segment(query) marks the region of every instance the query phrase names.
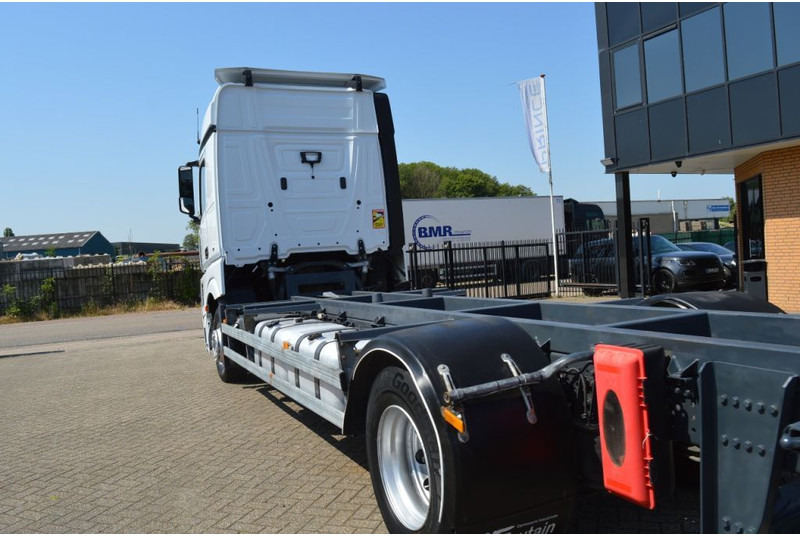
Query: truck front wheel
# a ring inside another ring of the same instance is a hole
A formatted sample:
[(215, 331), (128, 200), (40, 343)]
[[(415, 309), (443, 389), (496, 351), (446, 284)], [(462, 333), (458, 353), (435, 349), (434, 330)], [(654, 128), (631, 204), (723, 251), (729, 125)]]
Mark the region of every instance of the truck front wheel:
[(366, 441), (368, 461), (375, 495), (388, 530), (393, 533), (434, 533), (442, 530), (440, 515), (442, 500), (442, 469), (434, 425), (409, 374), (400, 368), (388, 367), (378, 375), (371, 389), (367, 410), (367, 426)]
[(223, 335), (221, 327), (221, 321), (220, 308), (216, 309), (212, 320), (210, 334), (210, 345), (219, 377), (223, 382), (230, 383), (235, 383), (243, 380), (247, 372), (224, 356)]

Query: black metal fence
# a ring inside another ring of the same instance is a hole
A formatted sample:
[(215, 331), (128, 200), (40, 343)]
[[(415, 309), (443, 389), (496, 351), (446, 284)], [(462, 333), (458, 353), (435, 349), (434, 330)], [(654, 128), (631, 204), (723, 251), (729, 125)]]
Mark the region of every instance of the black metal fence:
[(0, 273), (0, 314), (13, 314), (17, 316), (28, 316), (42, 311), (53, 317), (66, 313), (75, 313), (91, 305), (98, 307), (156, 299), (165, 299), (187, 304), (199, 303), (200, 274), (199, 259), (193, 257), (161, 257), (145, 262), (68, 267), (55, 265), (38, 267), (29, 261), (3, 263)]
[[(616, 251), (617, 229), (599, 229), (599, 230), (560, 232), (556, 234), (558, 249), (557, 275), (552, 253), (552, 243), (547, 240), (519, 242), (500, 242), (473, 244), (446, 242), (438, 247), (422, 249), (409, 244), (408, 253), (409, 278), (414, 289), (441, 287), (465, 290), (468, 296), (483, 297), (511, 297), (528, 298), (547, 297), (554, 293), (557, 287), (560, 297), (618, 295), (619, 270)], [(636, 222), (633, 253), (635, 257), (633, 263), (638, 293), (648, 295), (651, 291), (651, 264), (649, 219), (643, 218)], [(675, 243), (691, 240), (723, 244), (736, 238), (734, 229), (663, 235)]]
[(618, 271), (616, 259), (616, 231), (611, 229), (560, 232), (555, 235), (559, 245), (559, 293), (564, 296), (578, 296), (582, 295), (597, 296), (608, 294), (613, 296), (618, 290)]
[(422, 249), (410, 244), (408, 250), (408, 275), (414, 289), (442, 286), (453, 289), (464, 289), (468, 296), (500, 298), (513, 297), (519, 298), (544, 297), (551, 295), (553, 259), (549, 241), (527, 241), (523, 242), (474, 243), (454, 244), (448, 241), (438, 247)]

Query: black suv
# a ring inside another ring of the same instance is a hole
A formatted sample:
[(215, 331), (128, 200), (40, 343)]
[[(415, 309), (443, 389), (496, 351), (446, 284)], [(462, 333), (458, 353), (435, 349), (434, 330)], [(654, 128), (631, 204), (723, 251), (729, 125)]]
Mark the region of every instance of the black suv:
[[(725, 273), (719, 257), (711, 253), (696, 251), (684, 251), (668, 240), (658, 235), (652, 235), (650, 239), (651, 284), (655, 293), (668, 293), (688, 289), (711, 290), (722, 289), (725, 285)], [(616, 284), (617, 278), (616, 250), (614, 241), (609, 238), (589, 242), (578, 248), (573, 258), (569, 260), (570, 275), (574, 283)], [(633, 237), (635, 261), (633, 266), (639, 281), (639, 237)]]
[(736, 253), (726, 248), (715, 243), (707, 242), (687, 242), (677, 244), (678, 248), (688, 251), (703, 251), (713, 253), (718, 256), (723, 264), (723, 268), (725, 273), (726, 286), (730, 288), (735, 288), (738, 284), (738, 270), (736, 257)]

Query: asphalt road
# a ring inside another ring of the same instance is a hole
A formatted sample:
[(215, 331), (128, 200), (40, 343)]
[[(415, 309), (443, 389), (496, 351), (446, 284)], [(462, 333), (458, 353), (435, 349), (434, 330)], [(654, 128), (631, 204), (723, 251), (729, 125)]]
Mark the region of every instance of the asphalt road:
[(47, 344), (116, 338), (192, 330), (202, 330), (200, 309), (185, 309), (187, 310), (124, 314), (86, 318), (73, 318), (48, 321), (23, 323), (0, 326), (0, 355), (11, 349), (21, 350), (26, 347)]
[[(385, 533), (372, 491), (362, 437), (342, 437), (333, 426), (261, 383), (234, 385), (222, 384), (203, 346), (198, 310), (191, 310), (77, 319), (0, 326), (0, 533), (135, 532)], [(578, 500), (577, 532), (698, 532), (697, 493), (688, 493), (664, 501), (657, 512), (646, 511), (603, 494)]]

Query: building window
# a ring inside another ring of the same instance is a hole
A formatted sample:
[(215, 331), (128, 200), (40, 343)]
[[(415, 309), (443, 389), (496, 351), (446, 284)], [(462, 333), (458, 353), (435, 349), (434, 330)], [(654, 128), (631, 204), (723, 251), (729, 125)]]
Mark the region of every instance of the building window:
[(680, 14), (683, 18), (703, 10), (714, 5), (714, 3), (698, 2), (679, 2)]
[(724, 5), (725, 30), (728, 68), (728, 79), (732, 80), (767, 70), (773, 68), (773, 51), (769, 7), (769, 3), (744, 3), (728, 3)]
[(740, 199), (739, 203), (742, 208), (742, 225), (743, 253), (744, 259), (764, 259), (764, 220), (761, 181), (761, 177), (759, 176), (740, 184)]
[(612, 47), (634, 38), (640, 33), (639, 10), (637, 3), (627, 2), (613, 2), (606, 4), (608, 25), (609, 42)]
[(616, 106), (618, 109), (637, 104), (642, 103), (641, 78), (638, 43), (627, 47), (613, 53)]
[(725, 81), (721, 23), (719, 8), (715, 8), (686, 19), (681, 23), (683, 50), (684, 72), (685, 83), (687, 92), (695, 91), (721, 83)]
[(800, 32), (797, 31), (800, 26), (800, 4), (792, 2), (792, 3), (773, 3), (778, 65), (782, 66), (800, 61)]
[(682, 86), (679, 45), (677, 29), (644, 41), (645, 66), (647, 89), (647, 100), (651, 103), (666, 99), (682, 93)]
[(641, 11), (643, 32), (646, 33), (656, 30), (676, 21), (677, 17), (676, 4), (671, 2), (667, 3), (661, 2), (641, 2)]

